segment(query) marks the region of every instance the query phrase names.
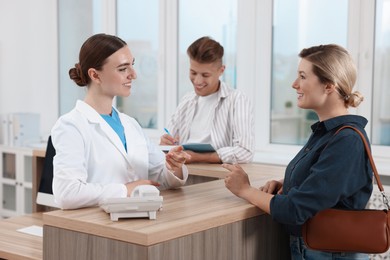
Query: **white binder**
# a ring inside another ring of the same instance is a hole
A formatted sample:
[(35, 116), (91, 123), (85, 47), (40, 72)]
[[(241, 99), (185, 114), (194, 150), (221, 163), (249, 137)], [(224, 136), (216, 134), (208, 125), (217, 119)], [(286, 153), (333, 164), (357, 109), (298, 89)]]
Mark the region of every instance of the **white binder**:
[(36, 113), (13, 113), (8, 115), (8, 146), (25, 146), (31, 143), (38, 143), (40, 140), (40, 115)]
[(0, 114), (0, 144), (7, 146), (9, 145), (8, 128), (8, 115), (6, 114)]

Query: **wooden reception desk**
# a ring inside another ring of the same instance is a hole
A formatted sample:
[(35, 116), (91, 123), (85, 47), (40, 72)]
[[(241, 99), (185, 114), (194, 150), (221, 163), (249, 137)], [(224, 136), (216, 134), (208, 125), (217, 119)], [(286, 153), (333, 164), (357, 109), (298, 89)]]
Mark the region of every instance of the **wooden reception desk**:
[[(283, 231), (280, 225), (272, 221), (271, 217), (245, 201), (235, 196), (226, 189), (223, 180), (218, 180), (224, 177), (228, 172), (219, 165), (201, 164), (189, 165), (191, 175), (209, 178), (217, 180), (181, 187), (175, 190), (162, 191), (163, 199), (163, 210), (158, 212), (156, 220), (142, 219), (121, 219), (116, 222), (111, 221), (109, 215), (98, 207), (73, 210), (61, 210), (53, 211), (43, 214), (44, 233), (43, 242), (43, 253), (44, 259), (169, 259), (200, 259), (204, 260), (227, 259), (289, 259), (289, 252), (288, 237)], [(284, 167), (255, 164), (242, 165), (248, 172), (253, 185), (260, 186), (270, 179), (279, 179), (283, 177)]]
[[(121, 219), (117, 222), (110, 221), (110, 216), (98, 207), (73, 210), (57, 210), (44, 213), (42, 222), (44, 229), (43, 241), (35, 246), (45, 259), (80, 259), (84, 260), (115, 259), (167, 259), (171, 260), (180, 259), (192, 260), (239, 259), (290, 259), (288, 237), (279, 224), (272, 221), (271, 217), (245, 201), (235, 196), (226, 189), (223, 179), (228, 172), (218, 164), (192, 164), (188, 166), (190, 174), (187, 185), (175, 190), (162, 191), (163, 199), (163, 210), (158, 212), (156, 220), (142, 219)], [(284, 173), (284, 167), (260, 164), (243, 164), (242, 167), (248, 172), (252, 185), (261, 186), (268, 180), (282, 178)], [(45, 154), (45, 150), (36, 150), (33, 156), (33, 198), (35, 198)], [(46, 210), (34, 202), (33, 207), (35, 211)], [(18, 256), (18, 252), (12, 248), (5, 253), (13, 252)], [(0, 249), (0, 258), (8, 254), (2, 254)], [(39, 246), (43, 247), (43, 252), (39, 250)], [(25, 255), (32, 254), (28, 251)]]

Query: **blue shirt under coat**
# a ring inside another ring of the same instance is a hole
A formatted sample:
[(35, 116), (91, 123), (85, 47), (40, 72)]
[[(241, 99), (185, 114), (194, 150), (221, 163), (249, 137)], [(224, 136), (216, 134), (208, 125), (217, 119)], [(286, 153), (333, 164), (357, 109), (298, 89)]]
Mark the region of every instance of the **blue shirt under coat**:
[(117, 111), (113, 108), (112, 107), (112, 111), (111, 115), (104, 114), (100, 114), (103, 118), (112, 128), (117, 134), (123, 144), (126, 151), (127, 151), (127, 145), (124, 130), (124, 128), (121, 122)]
[(271, 216), (276, 221), (284, 225), (290, 235), (301, 236), (301, 225), (319, 211), (330, 208), (364, 209), (371, 195), (373, 187), (372, 178), (372, 169), (360, 136), (352, 129), (344, 129), (334, 136), (335, 131), (344, 125), (351, 125), (360, 130), (368, 140), (367, 136), (364, 130), (367, 121), (364, 117), (355, 115), (346, 115), (337, 117), (321, 122), (317, 122), (311, 126), (313, 132), (308, 141), (286, 168), (283, 186), (283, 194), (275, 195), (272, 199), (270, 205)]

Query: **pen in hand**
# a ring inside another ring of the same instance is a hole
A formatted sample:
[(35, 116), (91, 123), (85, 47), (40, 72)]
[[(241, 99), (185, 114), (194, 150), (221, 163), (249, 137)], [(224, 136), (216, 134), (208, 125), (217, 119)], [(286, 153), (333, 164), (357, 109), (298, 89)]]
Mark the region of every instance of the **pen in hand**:
[[(164, 128), (164, 130), (167, 134), (173, 138), (174, 138), (170, 132), (167, 128)], [(179, 143), (176, 141), (173, 143), (176, 145)]]

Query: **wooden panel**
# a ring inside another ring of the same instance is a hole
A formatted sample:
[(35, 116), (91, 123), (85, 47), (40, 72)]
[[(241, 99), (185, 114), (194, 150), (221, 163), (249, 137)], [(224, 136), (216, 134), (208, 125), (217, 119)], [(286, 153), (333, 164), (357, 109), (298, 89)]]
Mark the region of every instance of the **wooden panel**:
[(127, 243), (120, 241), (73, 231), (60, 229), (55, 227), (45, 226), (44, 231), (44, 259), (51, 259), (66, 260), (70, 259), (75, 260), (99, 260), (114, 259), (118, 260), (123, 259), (147, 259), (147, 247)]
[(289, 238), (279, 225), (272, 221), (271, 217), (267, 215), (260, 216), (199, 232), (147, 247), (132, 244), (119, 241), (49, 226), (45, 226), (45, 252), (44, 259), (72, 259), (76, 260), (123, 259), (139, 259), (162, 260), (168, 259), (172, 260), (176, 259), (201, 260), (221, 260), (238, 259), (242, 260), (251, 259), (290, 259), (289, 244)]

